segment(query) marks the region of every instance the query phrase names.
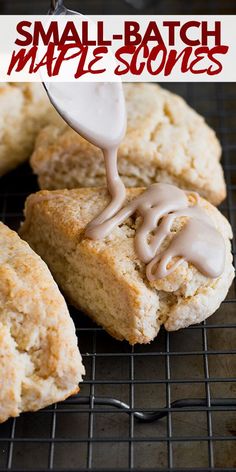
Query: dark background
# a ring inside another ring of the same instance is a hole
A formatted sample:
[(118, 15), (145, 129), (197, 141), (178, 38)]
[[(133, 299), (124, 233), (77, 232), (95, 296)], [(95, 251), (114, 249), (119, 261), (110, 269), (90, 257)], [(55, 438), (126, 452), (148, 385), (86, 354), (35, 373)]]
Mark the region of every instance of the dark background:
[[(231, 0), (143, 0), (85, 0), (66, 0), (65, 3), (68, 8), (74, 9), (82, 13), (93, 14), (175, 14), (234, 14), (236, 11), (236, 2)], [(50, 1), (42, 0), (11, 0), (0, 0), (0, 14), (45, 14), (49, 7)], [(137, 9), (132, 6), (132, 2), (136, 5), (144, 5)]]
[[(163, 330), (150, 345), (130, 347), (127, 343), (116, 341), (88, 319), (70, 306), (70, 311), (75, 323), (86, 374), (79, 396), (33, 414), (25, 414), (0, 426), (0, 471), (26, 471), (103, 472), (151, 472), (214, 472), (236, 471), (236, 301), (236, 288), (233, 284), (225, 301), (214, 315), (203, 323), (174, 333), (168, 333)], [(164, 83), (165, 87), (183, 96), (207, 121), (216, 131), (223, 148), (223, 163), (227, 185), (228, 195), (220, 210), (229, 219), (235, 233), (236, 222), (236, 84)], [(127, 2), (119, 0), (66, 0), (66, 6), (83, 13), (98, 14), (234, 14), (236, 10), (236, 0), (163, 0), (146, 2), (144, 8), (136, 9)], [(22, 211), (27, 195), (38, 190), (36, 179), (32, 174), (30, 166), (26, 164), (0, 179), (0, 219), (13, 229), (17, 229), (23, 217)], [(0, 1), (0, 14), (45, 14), (49, 7), (49, 0)], [(134, 418), (134, 410), (143, 412), (164, 409), (166, 416), (154, 423), (141, 423)], [(95, 401), (100, 397), (114, 398), (127, 403), (130, 407), (128, 413), (109, 405), (99, 406)], [(203, 406), (175, 408), (173, 402), (194, 398), (203, 401)], [(220, 407), (214, 406), (217, 398), (226, 403)], [(233, 240), (233, 254), (236, 255), (236, 244)], [(235, 402), (229, 407), (229, 401)]]

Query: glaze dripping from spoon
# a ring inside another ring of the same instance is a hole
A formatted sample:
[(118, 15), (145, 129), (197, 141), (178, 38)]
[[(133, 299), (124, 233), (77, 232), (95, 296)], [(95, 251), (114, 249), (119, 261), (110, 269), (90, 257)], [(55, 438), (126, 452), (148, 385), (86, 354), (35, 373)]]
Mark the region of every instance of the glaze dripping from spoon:
[[(171, 185), (161, 183), (153, 185), (139, 196), (124, 206), (126, 191), (118, 172), (117, 161), (117, 154), (118, 148), (125, 135), (126, 127), (126, 112), (122, 84), (118, 82), (88, 82), (58, 83), (52, 82), (45, 85), (51, 101), (64, 120), (77, 132), (91, 143), (100, 148), (103, 152), (106, 171), (107, 186), (111, 201), (103, 211), (88, 224), (84, 236), (93, 239), (105, 238), (119, 225), (136, 213), (141, 217), (141, 223), (137, 229), (134, 241), (137, 254), (140, 260), (146, 264), (146, 275), (150, 281), (167, 276), (186, 260), (191, 263), (202, 273), (208, 277), (213, 278), (219, 277), (223, 273), (225, 262), (225, 244), (223, 238), (199, 204), (197, 196), (195, 205), (190, 205), (187, 193)], [(70, 14), (60, 1), (55, 3), (54, 14)], [(175, 221), (182, 218), (186, 219), (183, 227), (173, 234)], [(166, 248), (162, 250), (162, 244), (169, 237), (169, 243)]]

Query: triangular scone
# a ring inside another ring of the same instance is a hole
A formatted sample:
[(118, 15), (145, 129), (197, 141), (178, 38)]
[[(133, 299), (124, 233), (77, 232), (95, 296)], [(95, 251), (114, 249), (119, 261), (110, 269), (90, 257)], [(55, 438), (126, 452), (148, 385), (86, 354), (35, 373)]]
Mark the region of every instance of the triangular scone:
[(28, 159), (33, 150), (34, 142), (37, 134), (41, 128), (52, 122), (56, 111), (52, 112), (53, 108), (42, 85), (37, 83), (0, 83), (0, 134), (1, 138), (0, 147), (0, 175), (4, 174)]
[[(225, 198), (226, 192), (222, 168), (219, 162), (221, 154), (221, 148), (218, 140), (214, 132), (206, 123), (203, 117), (190, 108), (182, 98), (160, 87), (156, 84), (130, 83), (124, 85), (127, 110), (127, 133), (118, 150), (118, 163), (119, 173), (127, 187), (135, 187), (148, 186), (155, 182), (162, 182), (171, 183), (181, 188), (195, 190), (214, 204), (218, 204)], [(76, 133), (59, 117), (57, 122), (46, 127), (39, 134), (31, 161), (32, 168), (37, 175), (40, 187), (49, 190), (64, 188), (91, 187), (102, 186), (106, 184), (105, 168), (101, 150), (91, 144)]]
[[(150, 342), (158, 333), (161, 323), (168, 330), (175, 330), (204, 320), (216, 310), (226, 295), (234, 275), (230, 245), (231, 229), (229, 224), (216, 208), (201, 198), (200, 203), (224, 237), (226, 246), (226, 259), (224, 273), (218, 279), (212, 280), (199, 273), (197, 269), (186, 262), (181, 265), (169, 276), (150, 284), (145, 276), (145, 267), (137, 257), (134, 247), (135, 226), (139, 223), (136, 217), (130, 218), (123, 224), (115, 229), (108, 238), (94, 241), (84, 238), (84, 229), (88, 222), (103, 209), (110, 199), (105, 189), (78, 189), (74, 190), (42, 191), (28, 197), (25, 212), (26, 219), (21, 229), (21, 235), (48, 264), (56, 280), (70, 302), (90, 316), (116, 338), (128, 340), (131, 344)], [(131, 200), (144, 189), (127, 189), (127, 199)], [(183, 221), (182, 217), (181, 222), (176, 220), (173, 229), (178, 232)]]
[(0, 423), (25, 411), (34, 411), (66, 398), (79, 391), (78, 384), (81, 380), (84, 370), (77, 344), (77, 340), (73, 323), (64, 300), (46, 265), (38, 255), (34, 253), (27, 243), (21, 240), (17, 234), (0, 222), (0, 369)]

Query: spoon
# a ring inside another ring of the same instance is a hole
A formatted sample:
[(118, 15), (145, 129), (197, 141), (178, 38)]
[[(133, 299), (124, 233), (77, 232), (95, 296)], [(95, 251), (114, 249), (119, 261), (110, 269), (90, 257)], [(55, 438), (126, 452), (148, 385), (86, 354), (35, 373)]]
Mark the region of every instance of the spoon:
[(76, 15), (74, 14), (80, 15), (80, 13), (70, 10), (65, 7), (63, 3), (63, 0), (51, 0), (51, 6), (49, 12), (49, 14), (60, 15)]
[[(125, 134), (126, 126), (126, 111), (122, 85), (121, 81), (113, 82), (81, 82), (77, 81), (73, 82), (51, 82), (43, 81), (48, 96), (53, 105), (65, 121), (76, 131), (86, 139), (96, 146), (104, 150), (105, 148), (118, 147)], [(50, 15), (77, 15), (81, 16), (81, 14), (66, 8), (63, 4), (63, 0), (51, 0)]]
[[(107, 179), (108, 190), (111, 197), (111, 201), (102, 213), (92, 221), (92, 225), (96, 224), (109, 218), (121, 208), (124, 202), (126, 195), (125, 187), (118, 173), (117, 164), (117, 153), (118, 147), (123, 139), (126, 131), (126, 110), (122, 84), (121, 81), (115, 82), (76, 82), (45, 82), (44, 85), (50, 100), (58, 112), (67, 123), (73, 129), (92, 144), (98, 147), (102, 150), (104, 156)], [(52, 0), (50, 14), (55, 15), (81, 15), (68, 9), (63, 5), (63, 0)]]

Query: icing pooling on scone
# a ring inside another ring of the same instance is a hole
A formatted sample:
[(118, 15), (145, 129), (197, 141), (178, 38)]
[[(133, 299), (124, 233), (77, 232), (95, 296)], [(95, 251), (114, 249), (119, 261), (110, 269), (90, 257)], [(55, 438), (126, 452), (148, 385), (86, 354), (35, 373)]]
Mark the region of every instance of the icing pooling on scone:
[[(142, 221), (136, 231), (135, 238), (135, 248), (141, 261), (147, 264), (146, 272), (147, 278), (151, 281), (167, 276), (172, 272), (185, 260), (193, 264), (201, 272), (208, 277), (215, 278), (220, 276), (224, 269), (225, 257), (225, 244), (222, 236), (214, 227), (206, 213), (198, 206), (198, 196), (196, 195), (197, 200), (194, 205), (190, 206), (187, 194), (182, 190), (168, 184), (158, 183), (151, 186), (139, 196), (129, 203), (111, 218), (97, 224), (93, 222), (87, 227), (86, 236), (95, 239), (101, 239), (109, 235), (115, 227), (121, 224), (136, 212), (141, 216)], [(160, 248), (165, 239), (171, 232), (175, 218), (187, 217), (188, 221), (184, 224), (182, 229), (172, 238), (167, 248), (162, 253)], [(179, 258), (174, 263), (175, 258)]]
[[(184, 261), (191, 263), (202, 273), (208, 277), (213, 278), (219, 277), (223, 273), (225, 262), (225, 244), (222, 236), (215, 228), (206, 213), (200, 207), (198, 203), (198, 197), (195, 193), (196, 204), (191, 205), (186, 192), (168, 184), (154, 184), (140, 195), (125, 206), (123, 206), (125, 199), (125, 188), (117, 170), (117, 149), (124, 136), (126, 123), (124, 100), (121, 84), (97, 83), (73, 84), (75, 88), (71, 91), (67, 84), (56, 84), (52, 83), (48, 90), (52, 102), (69, 125), (93, 144), (103, 149), (106, 172), (108, 190), (112, 200), (105, 209), (87, 225), (85, 236), (94, 239), (101, 239), (109, 235), (115, 228), (136, 213), (141, 216), (141, 223), (136, 231), (135, 240), (135, 248), (141, 261), (147, 264), (146, 271), (147, 278), (151, 281), (167, 276), (172, 272)], [(173, 228), (175, 219), (184, 217), (185, 221), (182, 228), (175, 235)], [(161, 246), (168, 236), (171, 241), (163, 251)]]

